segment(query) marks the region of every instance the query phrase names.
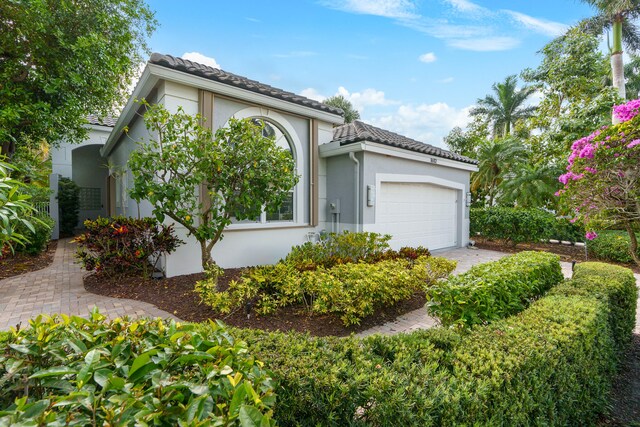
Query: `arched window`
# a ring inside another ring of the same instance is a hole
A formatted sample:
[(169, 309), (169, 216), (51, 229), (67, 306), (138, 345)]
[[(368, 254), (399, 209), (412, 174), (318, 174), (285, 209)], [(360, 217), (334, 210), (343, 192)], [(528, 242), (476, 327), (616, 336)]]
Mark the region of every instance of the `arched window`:
[[(237, 224), (245, 224), (250, 223), (257, 224), (289, 222), (294, 222), (296, 218), (295, 205), (296, 207), (296, 192), (295, 186), (289, 193), (278, 210), (274, 212), (263, 212), (260, 217), (253, 220), (237, 221), (233, 222)], [(274, 139), (277, 146), (285, 149), (290, 152), (292, 157), (297, 165), (297, 161), (294, 145), (289, 135), (274, 121), (264, 117), (251, 117), (251, 121), (258, 126), (262, 127), (262, 136)]]

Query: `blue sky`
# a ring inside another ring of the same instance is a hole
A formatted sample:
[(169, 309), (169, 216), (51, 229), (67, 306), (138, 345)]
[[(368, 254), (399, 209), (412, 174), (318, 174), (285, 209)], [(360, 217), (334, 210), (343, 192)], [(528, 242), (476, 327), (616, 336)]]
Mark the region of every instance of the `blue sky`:
[(468, 109), (479, 98), (490, 92), (491, 84), (528, 67), (535, 67), (542, 59), (536, 52), (571, 25), (592, 14), (590, 8), (575, 0), (475, 0), (354, 0), (186, 1), (148, 0), (161, 25), (149, 42), (153, 51), (184, 57), (319, 100), (340, 93), (347, 97), (359, 110), (364, 121), (442, 147), (442, 139), (454, 125), (463, 126), (468, 122)]

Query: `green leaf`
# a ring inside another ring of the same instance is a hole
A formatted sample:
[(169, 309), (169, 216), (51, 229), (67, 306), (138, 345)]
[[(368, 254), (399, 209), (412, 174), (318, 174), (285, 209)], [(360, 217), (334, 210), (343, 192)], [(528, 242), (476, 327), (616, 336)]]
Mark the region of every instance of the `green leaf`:
[(242, 427), (260, 427), (262, 423), (263, 419), (263, 415), (258, 409), (253, 406), (244, 405), (240, 408), (239, 415), (239, 420)]
[(50, 406), (50, 401), (45, 399), (46, 400), (41, 400), (29, 405), (28, 406), (23, 415), (24, 418), (29, 419), (38, 417)]
[(57, 376), (61, 376), (71, 374), (78, 372), (76, 370), (65, 366), (58, 366), (54, 367), (39, 371), (31, 375), (29, 378), (33, 379), (36, 378), (43, 378)]
[(129, 377), (131, 377), (134, 373), (149, 363), (151, 356), (155, 355), (158, 351), (157, 349), (153, 349), (138, 356), (134, 361), (131, 366), (129, 370)]

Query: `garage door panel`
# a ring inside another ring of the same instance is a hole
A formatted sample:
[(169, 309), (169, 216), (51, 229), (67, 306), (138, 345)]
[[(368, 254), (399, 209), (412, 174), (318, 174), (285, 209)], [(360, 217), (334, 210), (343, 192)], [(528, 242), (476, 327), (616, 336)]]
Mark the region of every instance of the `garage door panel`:
[(423, 183), (408, 183), (382, 182), (379, 196), (379, 202), (377, 207), (376, 226), (383, 233), (392, 234), (391, 246), (396, 249), (403, 246), (417, 246), (421, 245), (433, 249), (455, 246), (457, 242), (457, 194), (456, 190)]

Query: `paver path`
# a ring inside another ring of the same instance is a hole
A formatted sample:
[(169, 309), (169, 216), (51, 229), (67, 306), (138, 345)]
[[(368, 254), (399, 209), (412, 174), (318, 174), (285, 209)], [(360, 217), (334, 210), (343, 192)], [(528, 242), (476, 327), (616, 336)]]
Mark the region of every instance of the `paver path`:
[[(392, 335), (397, 333), (429, 328), (438, 325), (438, 320), (427, 315), (425, 308), (421, 308), (402, 315), (394, 320), (361, 332), (356, 335), (362, 337), (374, 334)], [(459, 248), (440, 252), (433, 252), (434, 256), (442, 257), (458, 261), (457, 267), (452, 274), (459, 274), (465, 272), (470, 269), (473, 265), (496, 260), (508, 255), (508, 253), (479, 249)], [(571, 263), (565, 262), (561, 262), (563, 273), (566, 277), (571, 277)], [(636, 320), (640, 323), (640, 318)]]
[(98, 307), (102, 313), (112, 318), (128, 315), (134, 317), (148, 317), (177, 318), (170, 314), (148, 303), (133, 300), (113, 298), (90, 293), (85, 290), (83, 284), (83, 276), (87, 273), (74, 261), (75, 245), (68, 240), (60, 240), (52, 263), (49, 267), (22, 275), (0, 280), (0, 330), (5, 330), (21, 322), (23, 328), (28, 325), (28, 320), (42, 313), (46, 314), (61, 313), (86, 317), (94, 306)]

